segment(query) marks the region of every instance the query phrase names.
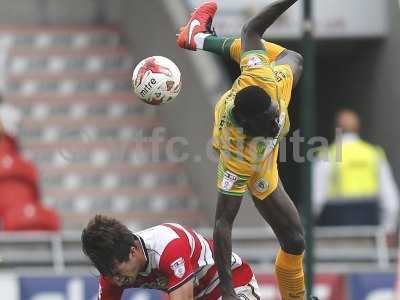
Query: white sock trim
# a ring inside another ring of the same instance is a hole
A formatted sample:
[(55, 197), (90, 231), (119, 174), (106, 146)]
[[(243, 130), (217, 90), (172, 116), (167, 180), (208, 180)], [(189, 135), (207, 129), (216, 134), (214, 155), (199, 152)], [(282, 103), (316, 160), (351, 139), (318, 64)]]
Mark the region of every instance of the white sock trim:
[(196, 48), (199, 49), (203, 49), (204, 43), (205, 38), (211, 35), (210, 33), (198, 33), (194, 36), (194, 40), (196, 44)]

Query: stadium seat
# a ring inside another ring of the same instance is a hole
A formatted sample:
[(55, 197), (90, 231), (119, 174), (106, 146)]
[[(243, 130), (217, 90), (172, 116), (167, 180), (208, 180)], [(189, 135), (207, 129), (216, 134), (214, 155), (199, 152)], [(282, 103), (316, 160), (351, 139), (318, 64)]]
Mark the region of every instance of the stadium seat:
[(37, 184), (38, 180), (36, 169), (33, 164), (15, 155), (1, 155), (0, 166), (0, 217), (4, 218), (7, 213), (7, 211), (16, 205), (16, 203), (23, 205), (31, 203), (37, 203), (39, 199), (39, 193)]
[(22, 205), (14, 206), (6, 211), (3, 220), (3, 229), (6, 231), (18, 231), (35, 230), (58, 231), (60, 228), (60, 220), (58, 214), (54, 210), (43, 207), (40, 203), (26, 203)]
[(89, 47), (102, 46), (115, 47), (120, 44), (120, 33), (118, 28), (110, 26), (106, 27), (81, 26), (77, 27), (70, 26), (72, 27), (54, 27), (50, 28), (40, 27), (25, 27), (5, 28), (0, 30), (0, 44), (10, 48), (16, 48), (35, 49), (42, 50), (51, 48), (66, 49), (64, 48), (75, 49), (84, 49)]

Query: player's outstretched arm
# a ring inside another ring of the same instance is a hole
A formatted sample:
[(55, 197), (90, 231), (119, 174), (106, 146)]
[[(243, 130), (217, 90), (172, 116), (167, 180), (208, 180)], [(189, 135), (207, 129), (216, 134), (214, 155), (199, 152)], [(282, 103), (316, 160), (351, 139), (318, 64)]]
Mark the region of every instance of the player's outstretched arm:
[(280, 16), (290, 7), (298, 0), (278, 0), (265, 7), (262, 11), (252, 18), (242, 26), (241, 36), (242, 48), (242, 52), (253, 50), (263, 50), (264, 48), (261, 39), (266, 29), (270, 27), (276, 20)]

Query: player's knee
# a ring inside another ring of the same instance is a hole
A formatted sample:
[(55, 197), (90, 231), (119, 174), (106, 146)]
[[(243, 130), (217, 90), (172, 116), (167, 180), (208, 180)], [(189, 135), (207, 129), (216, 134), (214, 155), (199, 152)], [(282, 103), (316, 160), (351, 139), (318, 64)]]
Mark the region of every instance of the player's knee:
[(292, 247), (293, 251), (294, 252), (299, 253), (303, 253), (305, 249), (305, 239), (303, 234), (301, 233), (299, 233), (294, 235), (291, 247)]
[(290, 254), (300, 254), (304, 252), (305, 248), (305, 239), (303, 234), (301, 231), (297, 231), (289, 234), (285, 236), (285, 237), (281, 242), (282, 249), (286, 252)]

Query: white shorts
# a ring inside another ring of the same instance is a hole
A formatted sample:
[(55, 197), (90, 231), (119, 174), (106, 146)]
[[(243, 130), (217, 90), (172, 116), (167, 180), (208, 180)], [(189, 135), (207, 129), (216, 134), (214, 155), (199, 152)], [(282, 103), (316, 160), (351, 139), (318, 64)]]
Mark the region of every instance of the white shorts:
[[(254, 276), (253, 274), (253, 276), (249, 283), (244, 286), (241, 286), (234, 289), (238, 297), (243, 300), (260, 300), (261, 298), (260, 290), (257, 282)], [(221, 300), (222, 297), (221, 297), (217, 300)]]

